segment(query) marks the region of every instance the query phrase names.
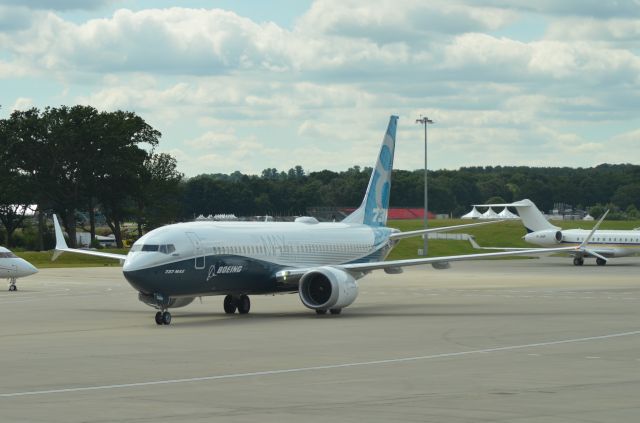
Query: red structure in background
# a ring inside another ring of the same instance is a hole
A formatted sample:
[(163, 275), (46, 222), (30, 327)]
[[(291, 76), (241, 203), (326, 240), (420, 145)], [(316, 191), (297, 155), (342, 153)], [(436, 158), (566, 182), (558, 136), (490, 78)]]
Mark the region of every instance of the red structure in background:
[[(388, 219), (393, 220), (418, 219), (424, 219), (424, 208), (390, 208), (388, 211)], [(347, 209), (341, 209), (347, 215), (353, 212), (356, 208), (351, 208)], [(436, 215), (430, 211), (428, 216), (430, 220), (431, 219), (435, 219)]]

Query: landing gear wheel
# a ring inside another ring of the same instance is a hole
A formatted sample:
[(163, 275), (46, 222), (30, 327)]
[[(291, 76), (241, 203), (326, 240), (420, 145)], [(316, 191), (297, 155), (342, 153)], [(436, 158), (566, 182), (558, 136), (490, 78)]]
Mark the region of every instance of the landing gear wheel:
[(235, 312), (237, 307), (235, 299), (230, 295), (228, 295), (224, 297), (223, 307), (226, 314), (234, 314)]
[(602, 266), (606, 265), (606, 260), (600, 258), (596, 258), (596, 263), (598, 266)]
[(165, 310), (162, 314), (162, 322), (164, 325), (168, 325), (171, 323), (171, 319), (172, 317), (170, 312), (166, 311)]
[(580, 257), (575, 257), (573, 260), (573, 264), (576, 266), (582, 266), (584, 263), (584, 259)]
[(333, 315), (339, 315), (341, 313), (342, 309), (340, 308), (333, 308), (335, 309), (330, 309), (330, 313)]
[(241, 314), (245, 314), (249, 313), (250, 307), (251, 305), (249, 297), (246, 295), (241, 295), (238, 300), (237, 303), (238, 312)]
[(13, 285), (10, 285), (8, 290), (11, 292), (16, 291), (17, 291), (17, 286), (12, 284)]
[(155, 315), (155, 321), (157, 325), (162, 325), (163, 323), (163, 319), (162, 312), (158, 311)]
[(327, 310), (325, 309), (317, 309), (315, 310), (317, 315), (325, 315), (327, 312)]

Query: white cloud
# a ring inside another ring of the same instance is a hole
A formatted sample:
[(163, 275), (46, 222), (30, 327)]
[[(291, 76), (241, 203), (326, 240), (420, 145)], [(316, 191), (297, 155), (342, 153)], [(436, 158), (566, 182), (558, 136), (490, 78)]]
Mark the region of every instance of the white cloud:
[(26, 110), (31, 108), (34, 106), (33, 99), (29, 98), (19, 97), (15, 102), (12, 107), (12, 110)]
[(66, 11), (67, 10), (93, 10), (101, 8), (115, 2), (117, 0), (57, 0), (53, 1), (49, 0), (0, 0), (0, 5), (3, 4), (17, 6), (32, 9), (40, 9)]
[(475, 5), (483, 5), (501, 8), (517, 10), (523, 12), (533, 12), (553, 15), (570, 16), (585, 16), (604, 19), (615, 17), (640, 17), (640, 2), (637, 0), (622, 0), (612, 1), (590, 0), (539, 0), (535, 1), (523, 0), (467, 0), (468, 3)]
[(545, 35), (546, 38), (560, 41), (575, 40), (586, 40), (600, 42), (615, 43), (623, 46), (629, 43), (633, 43), (637, 44), (640, 39), (640, 20), (619, 18), (606, 20), (598, 19), (586, 19), (568, 18), (555, 21), (549, 25)]
[[(586, 18), (575, 3), (568, 12), (554, 2), (486, 1), (389, 1), (319, 0), (289, 29), (244, 17), (232, 11), (182, 8), (125, 10), (75, 23), (52, 11), (37, 10), (22, 15), (23, 29), (0, 32), (0, 76), (3, 82), (28, 81), (8, 94), (3, 90), (5, 104), (25, 105), (28, 97), (35, 104), (87, 103), (102, 110), (126, 109), (135, 111), (164, 134), (161, 148), (176, 155), (185, 174), (240, 170), (255, 173), (268, 166), (285, 170), (298, 164), (310, 170), (372, 165), (389, 113), (401, 114), (397, 166), (408, 168), (421, 168), (421, 129), (412, 122), (423, 112), (436, 121), (430, 134), (431, 162), (435, 168), (483, 164), (562, 164), (562, 160), (590, 163), (600, 154), (623, 161), (627, 156), (612, 135), (596, 140), (586, 134), (588, 124), (633, 127), (639, 105), (640, 59), (634, 45), (639, 30), (633, 17)], [(495, 31), (514, 24), (533, 7), (549, 22), (544, 36), (529, 43), (495, 35)], [(29, 91), (28, 82), (44, 80), (55, 96)], [(612, 5), (606, 5), (609, 16), (621, 12)], [(598, 5), (582, 2), (591, 14)]]

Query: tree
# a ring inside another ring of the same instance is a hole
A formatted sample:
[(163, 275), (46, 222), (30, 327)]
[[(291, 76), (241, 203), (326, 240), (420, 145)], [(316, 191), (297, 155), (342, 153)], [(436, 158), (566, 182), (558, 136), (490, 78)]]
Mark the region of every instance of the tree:
[(29, 159), (30, 155), (25, 155), (24, 143), (28, 140), (37, 136), (37, 125), (32, 124), (37, 120), (38, 112), (36, 108), (25, 112), (13, 112), (9, 119), (0, 119), (0, 219), (5, 229), (5, 238), (4, 243), (9, 247), (14, 246), (13, 237), (14, 232), (23, 224), (28, 211), (33, 211), (33, 205), (37, 196), (36, 187), (30, 174), (25, 169), (25, 160)]
[(136, 218), (138, 226), (138, 235), (142, 237), (142, 227), (155, 228), (167, 222), (174, 220), (179, 213), (181, 192), (180, 191), (183, 174), (177, 171), (177, 160), (167, 153), (155, 153), (148, 156), (144, 161), (139, 178), (135, 198), (136, 208)]
[(127, 217), (135, 215), (135, 197), (139, 192), (138, 184), (140, 176), (146, 173), (144, 165), (149, 155), (140, 145), (145, 144), (152, 148), (158, 145), (161, 133), (150, 126), (143, 119), (132, 112), (117, 111), (115, 112), (102, 112), (99, 116), (99, 137), (97, 143), (98, 152), (95, 163), (98, 189), (96, 195), (107, 222), (114, 235), (118, 247), (123, 248), (121, 225)]

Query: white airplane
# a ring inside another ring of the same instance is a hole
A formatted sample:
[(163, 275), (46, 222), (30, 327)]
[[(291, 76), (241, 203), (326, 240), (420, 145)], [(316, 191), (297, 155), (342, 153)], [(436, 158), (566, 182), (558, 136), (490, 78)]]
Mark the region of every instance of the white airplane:
[[(393, 247), (403, 238), (473, 226), (479, 223), (404, 232), (386, 226), (397, 122), (397, 117), (392, 115), (363, 200), (359, 208), (340, 223), (320, 223), (313, 217), (301, 217), (290, 223), (268, 222), (228, 222), (200, 221), (168, 225), (151, 231), (136, 241), (126, 255), (68, 248), (55, 214), (56, 249), (54, 259), (63, 252), (75, 252), (123, 260), (123, 276), (138, 292), (141, 301), (158, 310), (154, 319), (159, 326), (171, 323), (170, 308), (186, 306), (198, 296), (224, 295), (224, 311), (229, 314), (250, 312), (249, 294), (299, 293), (302, 304), (320, 314), (337, 314), (354, 302), (358, 294), (357, 280), (373, 270), (383, 270), (390, 274), (402, 272), (402, 267), (430, 264), (437, 268), (446, 268), (453, 261), (536, 253), (542, 249), (520, 251), (387, 261), (383, 261)], [(556, 248), (544, 252), (565, 251), (576, 248)]]
[[(490, 206), (503, 207), (512, 207), (516, 209), (528, 233), (522, 238), (529, 243), (544, 247), (573, 246), (579, 246), (592, 230), (576, 229), (563, 229), (550, 223), (531, 200), (525, 199), (520, 201), (508, 204), (494, 204)], [(570, 252), (573, 257), (573, 264), (579, 266), (584, 265), (584, 258), (595, 257), (597, 265), (602, 266), (606, 264), (608, 258), (622, 257), (640, 254), (640, 230), (597, 230), (593, 235), (588, 249), (580, 249)], [(495, 248), (481, 247), (485, 249), (499, 249)], [(502, 250), (518, 250), (516, 249), (500, 249)], [(475, 205), (479, 206), (489, 206), (487, 205)]]
[(38, 272), (38, 270), (34, 266), (24, 259), (18, 257), (9, 250), (3, 247), (0, 247), (0, 278), (4, 278), (9, 280), (9, 291), (17, 291), (16, 279), (32, 275)]

